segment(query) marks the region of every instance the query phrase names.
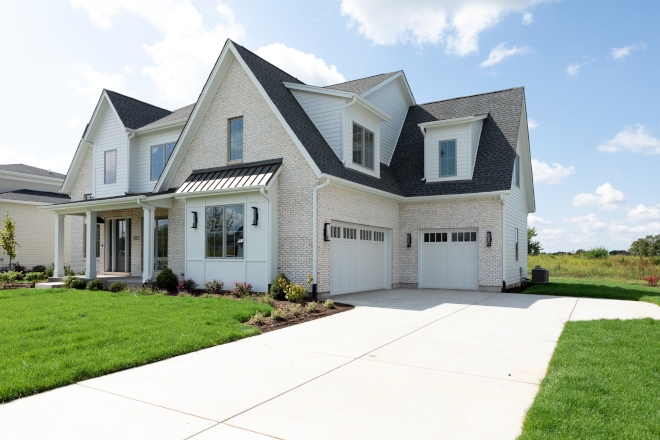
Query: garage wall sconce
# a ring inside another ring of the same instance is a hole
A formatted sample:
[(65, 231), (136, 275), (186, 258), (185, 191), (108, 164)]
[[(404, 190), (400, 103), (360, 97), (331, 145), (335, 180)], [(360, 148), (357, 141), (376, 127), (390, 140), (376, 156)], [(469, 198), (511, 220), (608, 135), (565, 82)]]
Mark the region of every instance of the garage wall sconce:
[(330, 239), (328, 231), (330, 224), (331, 223), (324, 223), (323, 233), (323, 237), (324, 241), (330, 241)]
[(487, 231), (486, 242), (487, 247), (491, 247), (492, 243), (492, 235), (491, 231)]
[(258, 225), (258, 208), (256, 207), (252, 207), (252, 212), (253, 216), (252, 221), (252, 225), (254, 225), (254, 226)]
[(198, 218), (197, 212), (196, 211), (192, 211), (193, 218), (193, 222), (192, 223), (191, 228), (197, 228)]
[(411, 233), (407, 233), (407, 247), (409, 247), (410, 248), (412, 244), (412, 235)]

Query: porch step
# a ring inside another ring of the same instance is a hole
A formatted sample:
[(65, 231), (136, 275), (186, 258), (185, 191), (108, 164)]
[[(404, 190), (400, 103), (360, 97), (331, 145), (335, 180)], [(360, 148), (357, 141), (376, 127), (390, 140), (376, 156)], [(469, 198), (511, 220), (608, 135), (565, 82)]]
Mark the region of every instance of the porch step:
[(64, 284), (63, 282), (48, 282), (44, 283), (36, 283), (34, 288), (41, 289), (62, 288)]

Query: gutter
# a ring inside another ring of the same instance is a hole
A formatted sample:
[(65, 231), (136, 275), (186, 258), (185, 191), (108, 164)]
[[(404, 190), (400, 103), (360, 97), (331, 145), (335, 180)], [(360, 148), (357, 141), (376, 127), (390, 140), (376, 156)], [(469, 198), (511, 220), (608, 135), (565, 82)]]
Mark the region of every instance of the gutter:
[(317, 294), (317, 266), (318, 230), (317, 219), (318, 219), (317, 206), (318, 190), (322, 189), (330, 184), (330, 177), (325, 177), (325, 182), (314, 187), (313, 192), (313, 229), (312, 227), (313, 235), (313, 262), (312, 275), (314, 278), (314, 282), (312, 286), (312, 295), (316, 300)]
[(505, 216), (505, 202), (504, 195), (500, 195), (500, 200), (502, 207), (502, 268), (503, 288), (503, 292), (506, 288), (506, 250), (505, 241), (506, 237)]

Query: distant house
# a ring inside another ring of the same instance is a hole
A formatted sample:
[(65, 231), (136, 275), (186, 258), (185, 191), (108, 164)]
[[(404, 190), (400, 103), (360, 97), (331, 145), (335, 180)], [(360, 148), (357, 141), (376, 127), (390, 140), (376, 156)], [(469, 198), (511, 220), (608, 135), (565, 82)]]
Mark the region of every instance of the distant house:
[(72, 202), (39, 208), (58, 215), (57, 275), (63, 268), (65, 218), (75, 216), (72, 222), (71, 264), (75, 271), (85, 270), (88, 279), (101, 272), (131, 274), (149, 282), (164, 266), (200, 284), (209, 279), (252, 282), (256, 291), (265, 291), (278, 272), (285, 272), (293, 282), (304, 283), (311, 274), (320, 297), (366, 290), (415, 287), (494, 291), (519, 283), (527, 274), (527, 214), (535, 211), (535, 204), (524, 88), (517, 88), (417, 104), (403, 70), (324, 87), (305, 84), (236, 43), (227, 41), (196, 103), (171, 111), (104, 89), (80, 143), (62, 187)]
[[(47, 267), (53, 267), (53, 258), (55, 223), (53, 213), (38, 211), (37, 206), (56, 204), (71, 201), (69, 196), (58, 192), (66, 175), (47, 170), (22, 164), (2, 164), (0, 168), (0, 228), (7, 211), (16, 222), (16, 240), (19, 245), (16, 251), (17, 257), (12, 260), (12, 268), (16, 262), (30, 269), (37, 265), (43, 265)], [(10, 258), (0, 250), (0, 268), (8, 268)], [(67, 255), (63, 262), (68, 266), (70, 259)], [(67, 240), (67, 251), (71, 240)], [(66, 231), (71, 231), (69, 226)]]

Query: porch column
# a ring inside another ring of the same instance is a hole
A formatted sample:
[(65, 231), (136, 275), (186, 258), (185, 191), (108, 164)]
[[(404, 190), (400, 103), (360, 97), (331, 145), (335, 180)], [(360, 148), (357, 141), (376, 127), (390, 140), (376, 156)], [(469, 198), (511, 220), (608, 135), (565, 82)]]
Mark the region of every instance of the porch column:
[(154, 269), (154, 226), (155, 208), (143, 206), (143, 272), (142, 277), (143, 283), (148, 281), (153, 277)]
[(53, 277), (64, 277), (64, 244), (65, 222), (65, 216), (61, 214), (55, 213), (55, 234), (54, 257), (54, 270)]
[(97, 211), (86, 211), (86, 260), (85, 279), (96, 279), (96, 235), (97, 215)]

